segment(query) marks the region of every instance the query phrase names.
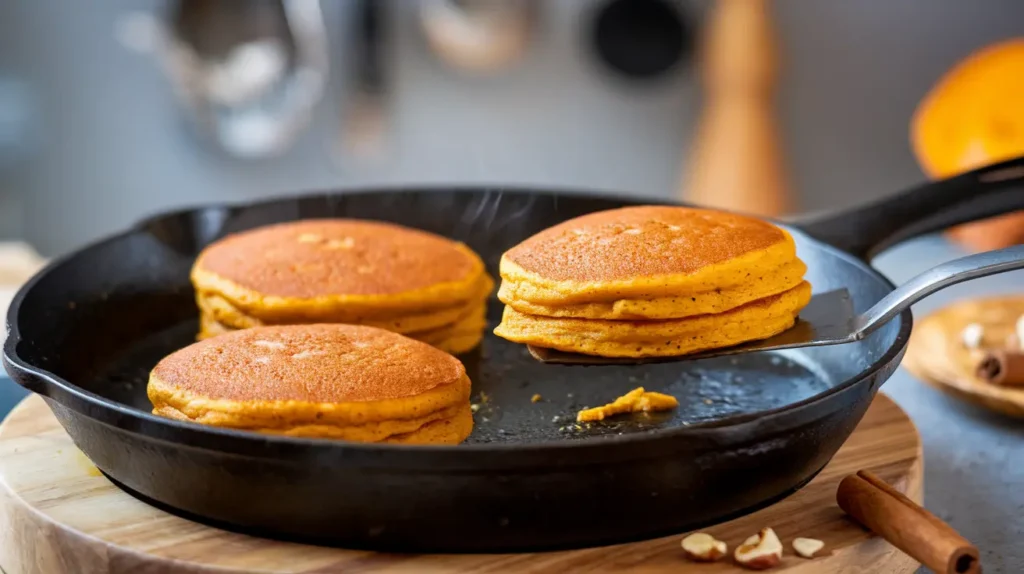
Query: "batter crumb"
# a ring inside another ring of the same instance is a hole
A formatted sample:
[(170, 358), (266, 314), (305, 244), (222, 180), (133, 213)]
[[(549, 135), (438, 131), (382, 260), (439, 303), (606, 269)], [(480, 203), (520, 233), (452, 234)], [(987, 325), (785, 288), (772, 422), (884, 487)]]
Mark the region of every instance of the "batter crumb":
[(543, 397), (539, 394), (534, 394), (531, 398), (531, 402), (533, 403), (537, 403), (541, 401)]
[(618, 414), (634, 412), (649, 412), (669, 410), (678, 407), (678, 400), (672, 396), (654, 392), (646, 392), (643, 387), (639, 387), (618, 398), (614, 402), (595, 408), (581, 410), (577, 415), (577, 421), (583, 422), (588, 421), (601, 421), (608, 417)]

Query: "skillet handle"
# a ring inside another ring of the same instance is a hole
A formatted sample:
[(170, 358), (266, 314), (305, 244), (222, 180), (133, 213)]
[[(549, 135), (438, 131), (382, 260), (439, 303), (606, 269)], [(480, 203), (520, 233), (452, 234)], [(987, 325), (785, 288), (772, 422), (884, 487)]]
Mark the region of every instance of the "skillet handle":
[(907, 239), (960, 224), (1024, 209), (1024, 156), (988, 166), (946, 179), (924, 184), (882, 200), (841, 212), (808, 217), (792, 222), (793, 226), (820, 240), (867, 260), (887, 248)]

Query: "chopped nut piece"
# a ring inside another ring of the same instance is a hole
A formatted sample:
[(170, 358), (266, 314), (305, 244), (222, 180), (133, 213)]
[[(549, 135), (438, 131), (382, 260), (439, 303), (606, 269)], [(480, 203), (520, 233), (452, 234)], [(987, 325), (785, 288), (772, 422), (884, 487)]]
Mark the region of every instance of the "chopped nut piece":
[(820, 540), (807, 538), (795, 538), (792, 543), (792, 546), (795, 552), (802, 557), (807, 558), (811, 558), (824, 547), (824, 542)]
[(734, 558), (738, 564), (748, 569), (761, 570), (772, 568), (781, 562), (783, 547), (777, 536), (771, 528), (764, 528), (756, 535), (750, 537), (741, 545), (737, 547), (734, 553)]
[(687, 536), (681, 541), (682, 548), (686, 557), (692, 560), (700, 562), (712, 562), (726, 555), (728, 550), (726, 543), (716, 539), (710, 535), (705, 533), (695, 533)]
[(980, 348), (982, 343), (984, 330), (980, 324), (976, 323), (971, 323), (964, 328), (961, 334), (961, 339), (963, 346), (969, 349), (975, 349)]
[(1022, 350), (1024, 350), (1024, 315), (1021, 315), (1018, 319), (1015, 325), (1015, 330), (1017, 346)]

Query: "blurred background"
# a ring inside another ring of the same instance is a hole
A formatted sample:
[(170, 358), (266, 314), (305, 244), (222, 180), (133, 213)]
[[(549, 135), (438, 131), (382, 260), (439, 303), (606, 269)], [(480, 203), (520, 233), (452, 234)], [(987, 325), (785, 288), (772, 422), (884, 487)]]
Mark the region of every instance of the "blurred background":
[[(236, 201), (317, 189), (456, 183), (584, 189), (658, 197), (683, 197), (705, 99), (697, 72), (700, 35), (708, 30), (715, 1), (627, 2), (602, 0), (495, 1), (298, 1), (13, 0), (0, 3), (0, 238), (25, 240), (45, 257), (59, 254), (155, 211), (203, 202)], [(836, 208), (878, 197), (925, 179), (907, 135), (915, 109), (944, 73), (974, 50), (1023, 33), (1024, 3), (1017, 0), (871, 0), (858, 2), (779, 0), (763, 3), (778, 54), (777, 103), (771, 110), (785, 176), (785, 211)]]

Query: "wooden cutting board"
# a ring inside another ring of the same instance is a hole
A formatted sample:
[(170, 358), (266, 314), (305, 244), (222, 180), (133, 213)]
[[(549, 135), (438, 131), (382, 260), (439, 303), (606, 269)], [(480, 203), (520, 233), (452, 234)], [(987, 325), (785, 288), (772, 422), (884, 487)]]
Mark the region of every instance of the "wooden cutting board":
[(987, 346), (1004, 346), (1007, 339), (1014, 330), (1016, 321), (1024, 312), (1024, 296), (1006, 296), (966, 300), (941, 308), (916, 322), (902, 366), (923, 381), (955, 397), (1010, 416), (1024, 417), (1024, 388), (1009, 388), (991, 384), (977, 377), (974, 372), (977, 359), (971, 355), (978, 352), (964, 347), (962, 340), (963, 329), (973, 322), (983, 326), (984, 342)]
[[(276, 573), (321, 574), (337, 572), (606, 572), (745, 573), (727, 560), (705, 566), (684, 560), (679, 544), (681, 535), (622, 545), (560, 552), (495, 555), (400, 555), (327, 548), (260, 539), (212, 528), (159, 511), (120, 491), (101, 474), (74, 445), (39, 397), (31, 396), (16, 407), (0, 427), (0, 565), (7, 574), (87, 574)], [(849, 520), (834, 503), (839, 479), (860, 469), (870, 469), (918, 502), (922, 499), (923, 464), (920, 438), (912, 422), (892, 400), (880, 394), (855, 432), (833, 460), (810, 484), (781, 502), (745, 517), (704, 530), (734, 546), (764, 526), (773, 526), (787, 548), (784, 563), (770, 572), (813, 574), (912, 573), (918, 566), (913, 560)], [(822, 556), (809, 561), (795, 556), (789, 545), (795, 536), (819, 538), (827, 543)]]

